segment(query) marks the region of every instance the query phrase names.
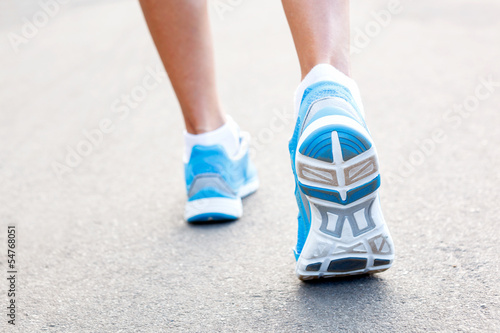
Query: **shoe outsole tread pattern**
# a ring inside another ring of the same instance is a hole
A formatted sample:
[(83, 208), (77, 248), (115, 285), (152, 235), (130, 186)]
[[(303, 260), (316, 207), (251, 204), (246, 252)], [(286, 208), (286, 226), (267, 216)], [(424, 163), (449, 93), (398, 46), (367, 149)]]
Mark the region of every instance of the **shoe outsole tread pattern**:
[(380, 182), (376, 150), (366, 129), (354, 120), (343, 116), (317, 118), (301, 135), (295, 157), (295, 164), (297, 172), (297, 184), (309, 203), (311, 212), (311, 225), (307, 239), (297, 261), (296, 274), (303, 280), (381, 272), (389, 268), (392, 264), (394, 256), (394, 247), (380, 208), (378, 193)]

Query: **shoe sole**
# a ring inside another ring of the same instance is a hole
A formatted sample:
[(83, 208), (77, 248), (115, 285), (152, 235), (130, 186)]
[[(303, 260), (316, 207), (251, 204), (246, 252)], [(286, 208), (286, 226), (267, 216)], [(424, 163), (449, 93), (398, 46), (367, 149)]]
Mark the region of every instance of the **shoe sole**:
[(381, 272), (390, 268), (394, 259), (394, 246), (382, 214), (378, 194), (380, 179), (376, 149), (367, 130), (354, 120), (344, 116), (325, 116), (313, 122), (305, 129), (300, 138), (295, 157), (295, 169), (297, 173), (298, 185), (309, 203), (311, 222), (309, 234), (296, 264), (296, 275), (303, 280)]
[(254, 179), (241, 187), (238, 193), (238, 198), (231, 198), (215, 197), (199, 199), (187, 202), (185, 208), (185, 220), (188, 222), (212, 222), (239, 219), (242, 215), (242, 198), (243, 198), (255, 192), (259, 186), (259, 179)]

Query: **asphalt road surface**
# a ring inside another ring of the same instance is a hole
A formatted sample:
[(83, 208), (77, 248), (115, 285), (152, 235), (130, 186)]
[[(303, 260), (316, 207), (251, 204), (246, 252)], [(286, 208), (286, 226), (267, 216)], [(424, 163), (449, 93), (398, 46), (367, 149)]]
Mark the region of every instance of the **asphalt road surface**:
[[(260, 173), (261, 189), (244, 201), (244, 217), (233, 223), (192, 226), (182, 221), (185, 198), (182, 160), (182, 120), (177, 102), (166, 77), (136, 1), (107, 1), (56, 2), (8, 1), (0, 3), (0, 263), (1, 317), (0, 331), (37, 332), (273, 332), (491, 332), (500, 331), (499, 283), (500, 93), (500, 2), (492, 0), (402, 1), (399, 5), (385, 0), (352, 2), (353, 75), (360, 85), (371, 130), (378, 147), (382, 166), (382, 205), (396, 245), (396, 262), (389, 271), (376, 275), (308, 283), (296, 279), (292, 251), (296, 235), (296, 207), (287, 144), (292, 128), (292, 96), (299, 79), (299, 67), (280, 1), (213, 1), (211, 7), (217, 53), (219, 89), (225, 108), (253, 137), (252, 153)], [(8, 226), (15, 226), (15, 268), (8, 266)], [(10, 300), (15, 299), (15, 326), (8, 323)], [(15, 270), (15, 297), (7, 296), (11, 283), (9, 270)]]

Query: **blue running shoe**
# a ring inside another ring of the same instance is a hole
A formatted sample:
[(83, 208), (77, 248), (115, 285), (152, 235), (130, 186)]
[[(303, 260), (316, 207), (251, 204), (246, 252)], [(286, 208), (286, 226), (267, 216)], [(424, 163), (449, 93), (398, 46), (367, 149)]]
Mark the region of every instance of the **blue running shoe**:
[(185, 219), (189, 222), (203, 222), (229, 220), (235, 220), (242, 216), (242, 198), (249, 195), (257, 190), (259, 182), (256, 170), (249, 158), (249, 134), (241, 131), (239, 150), (235, 156), (229, 156), (222, 145), (214, 145), (208, 146), (196, 145), (192, 148), (189, 160), (185, 165), (185, 177), (188, 198), (185, 209)]
[(346, 86), (329, 80), (316, 82), (308, 86), (300, 96), (298, 115), (293, 135), (289, 143), (292, 166), (296, 184), (295, 194), (299, 209), (298, 220), (298, 238), (295, 250), (297, 276), (302, 280), (379, 272), (390, 268), (394, 258), (394, 245), (382, 214), (378, 191), (380, 179), (377, 151), (364, 121), (361, 103)]

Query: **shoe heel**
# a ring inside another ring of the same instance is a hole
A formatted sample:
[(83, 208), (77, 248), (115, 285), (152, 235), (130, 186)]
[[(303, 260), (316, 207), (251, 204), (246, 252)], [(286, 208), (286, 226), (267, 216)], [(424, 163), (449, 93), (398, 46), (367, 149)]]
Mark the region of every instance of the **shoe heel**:
[(349, 205), (376, 191), (380, 184), (379, 169), (376, 151), (367, 131), (361, 125), (345, 117), (340, 117), (345, 123), (322, 125), (311, 124), (312, 129), (299, 144), (299, 148), (295, 159), (298, 182), (301, 189), (307, 196), (343, 205)]

